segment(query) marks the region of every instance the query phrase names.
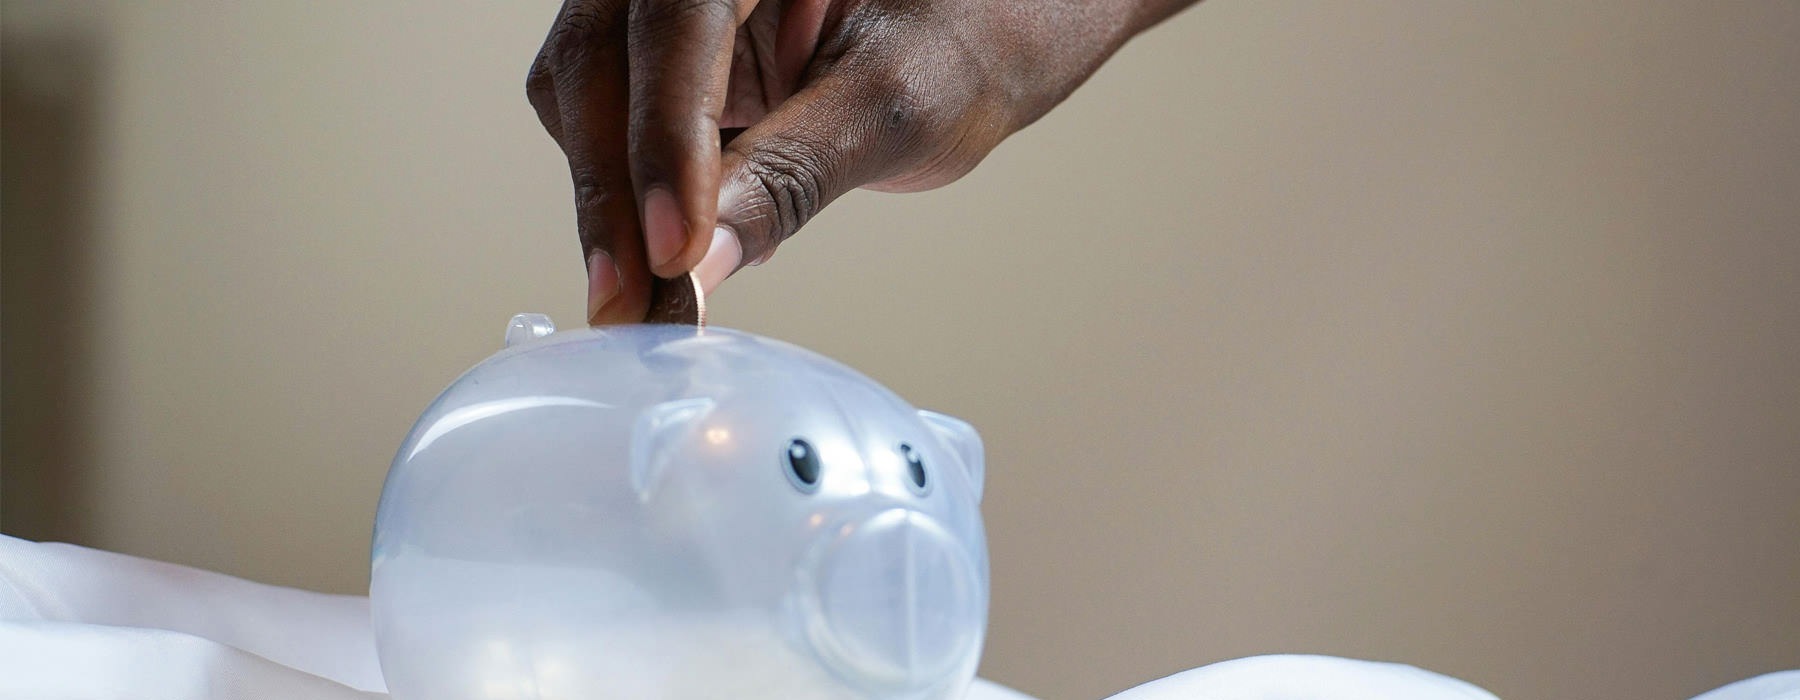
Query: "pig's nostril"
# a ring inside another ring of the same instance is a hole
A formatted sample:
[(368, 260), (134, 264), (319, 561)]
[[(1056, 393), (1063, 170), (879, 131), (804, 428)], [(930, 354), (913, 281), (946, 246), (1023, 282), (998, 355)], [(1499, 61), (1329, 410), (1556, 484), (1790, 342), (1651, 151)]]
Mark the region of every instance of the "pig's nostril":
[(918, 688), (940, 680), (974, 662), (985, 615), (983, 594), (967, 553), (939, 524), (923, 514), (895, 508), (836, 532), (818, 557), (809, 583), (811, 602), (807, 626), (813, 645), (827, 663), (848, 680), (865, 687)]

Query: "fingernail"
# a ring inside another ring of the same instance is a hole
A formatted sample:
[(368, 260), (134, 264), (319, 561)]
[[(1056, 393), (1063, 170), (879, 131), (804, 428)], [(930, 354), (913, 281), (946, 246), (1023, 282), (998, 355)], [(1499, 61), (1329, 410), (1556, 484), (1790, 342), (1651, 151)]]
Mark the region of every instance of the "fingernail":
[(647, 253), (652, 267), (662, 267), (675, 259), (686, 245), (685, 227), (674, 197), (667, 189), (658, 188), (648, 191), (643, 202), (643, 219)]
[(711, 242), (705, 255), (694, 271), (704, 291), (709, 295), (731, 274), (737, 269), (742, 258), (742, 251), (739, 241), (732, 231), (724, 227), (719, 227), (714, 230)]
[(606, 252), (596, 250), (588, 257), (588, 292), (587, 315), (590, 325), (607, 302), (617, 296), (621, 289), (621, 278), (617, 266)]

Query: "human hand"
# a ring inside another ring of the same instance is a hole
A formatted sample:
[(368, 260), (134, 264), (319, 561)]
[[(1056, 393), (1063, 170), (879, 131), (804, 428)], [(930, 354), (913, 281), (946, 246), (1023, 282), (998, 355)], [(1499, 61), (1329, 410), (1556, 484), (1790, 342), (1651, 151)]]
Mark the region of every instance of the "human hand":
[(588, 262), (590, 324), (642, 322), (650, 303), (652, 275), (672, 278), (692, 269), (709, 293), (741, 266), (761, 262), (831, 200), (856, 186), (901, 193), (942, 186), (965, 174), (1004, 138), (1031, 123), (1068, 95), (1128, 38), (1194, 0), (566, 0), (527, 80), (527, 94), (541, 121), (568, 157), (575, 188), (579, 236)]

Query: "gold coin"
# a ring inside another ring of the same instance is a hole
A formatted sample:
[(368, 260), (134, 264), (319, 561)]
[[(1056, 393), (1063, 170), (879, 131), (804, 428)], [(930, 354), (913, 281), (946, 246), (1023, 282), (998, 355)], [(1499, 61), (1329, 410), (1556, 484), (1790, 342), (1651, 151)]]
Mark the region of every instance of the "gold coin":
[(700, 328), (705, 328), (707, 319), (707, 308), (704, 289), (696, 274), (689, 272), (687, 278), (691, 284), (695, 307), (695, 325)]

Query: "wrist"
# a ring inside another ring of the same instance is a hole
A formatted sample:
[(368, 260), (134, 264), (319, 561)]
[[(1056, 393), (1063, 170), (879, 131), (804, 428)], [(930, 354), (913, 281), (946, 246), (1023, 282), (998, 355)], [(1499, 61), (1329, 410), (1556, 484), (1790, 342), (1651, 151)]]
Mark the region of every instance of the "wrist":
[(1130, 17), (1126, 30), (1128, 34), (1124, 39), (1128, 39), (1153, 27), (1188, 7), (1197, 4), (1201, 0), (1126, 0)]
[(1011, 119), (1007, 134), (1024, 128), (1058, 105), (1131, 38), (1198, 0), (1000, 0), (986, 4), (986, 17), (976, 25), (988, 28), (988, 35), (980, 40), (990, 48), (988, 71), (998, 85)]

